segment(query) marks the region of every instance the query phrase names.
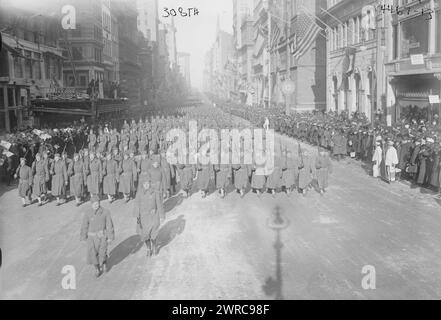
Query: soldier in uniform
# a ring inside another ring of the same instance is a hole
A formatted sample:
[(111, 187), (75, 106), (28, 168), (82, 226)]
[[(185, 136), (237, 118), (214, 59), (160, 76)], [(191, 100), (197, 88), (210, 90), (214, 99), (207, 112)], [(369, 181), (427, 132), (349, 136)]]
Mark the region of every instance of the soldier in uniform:
[(323, 195), (326, 191), (327, 186), (328, 188), (328, 177), (331, 172), (332, 174), (332, 163), (329, 157), (327, 150), (321, 147), (319, 149), (318, 156), (317, 156), (315, 161), (315, 165), (317, 180), (320, 192)]
[(162, 170), (160, 166), (160, 155), (156, 154), (151, 157), (151, 166), (149, 170), (149, 175), (151, 186), (155, 192), (157, 198), (158, 212), (161, 219), (165, 219), (165, 212), (163, 204), (163, 174)]
[(90, 194), (90, 196), (95, 195), (99, 196), (100, 194), (100, 185), (102, 181), (103, 176), (102, 169), (102, 164), (100, 159), (96, 158), (94, 153), (92, 151), (90, 154), (90, 158), (89, 169), (87, 173), (87, 178), (86, 182), (87, 182), (88, 191)]
[(83, 161), (80, 158), (78, 153), (75, 153), (73, 161), (71, 161), (68, 167), (68, 175), (70, 178), (70, 195), (75, 197), (76, 204), (77, 208), (81, 204), (84, 193), (84, 188), (86, 173)]
[(61, 205), (64, 200), (63, 198), (66, 194), (66, 187), (68, 183), (67, 170), (65, 161), (60, 158), (60, 154), (56, 153), (54, 157), (54, 162), (53, 162), (50, 170), (52, 177), (52, 196), (56, 197), (57, 202), (57, 206)]
[(15, 173), (14, 178), (19, 178), (18, 191), (20, 198), (21, 198), (23, 207), (25, 207), (30, 204), (31, 200), (30, 198), (31, 190), (33, 179), (32, 171), (30, 167), (26, 165), (26, 160), (23, 156), (20, 160), (20, 164)]
[(297, 159), (293, 157), (293, 155), (291, 151), (287, 151), (286, 154), (285, 161), (282, 169), (282, 185), (285, 189), (286, 193), (289, 195), (297, 186), (298, 177), (299, 173), (299, 164)]
[(106, 156), (106, 160), (103, 163), (103, 177), (104, 175), (103, 184), (103, 191), (107, 196), (110, 203), (114, 203), (113, 202), (117, 193), (117, 186), (119, 179), (119, 167), (118, 162), (113, 159), (112, 153), (109, 152)]
[(156, 191), (152, 188), (149, 180), (144, 180), (139, 191), (138, 192), (134, 203), (133, 214), (137, 221), (136, 228), (142, 242), (145, 242), (147, 249), (147, 256), (156, 255), (156, 237), (157, 237), (160, 224), (160, 216), (158, 210), (159, 205), (157, 201)]
[(184, 195), (187, 199), (191, 194), (192, 187), (193, 181), (193, 177), (195, 174), (194, 166), (190, 164), (179, 164), (178, 167), (179, 171), (180, 183), (181, 188), (184, 192)]
[(35, 160), (32, 165), (33, 181), (33, 195), (37, 198), (38, 202), (38, 206), (43, 206), (43, 199), (46, 195), (47, 191), (47, 186), (46, 184), (49, 179), (49, 168), (46, 161), (43, 159), (41, 159), (41, 155), (37, 152)]
[(93, 130), (94, 129), (91, 129), (88, 136), (88, 147), (90, 151), (94, 151), (97, 142), (97, 138)]
[(123, 159), (120, 164), (120, 173), (119, 192), (123, 193), (125, 202), (129, 202), (132, 195), (132, 191), (134, 187), (134, 183), (137, 178), (137, 170), (135, 162), (129, 158), (129, 154), (130, 153), (126, 152)]
[(87, 263), (95, 266), (95, 274), (98, 278), (103, 272), (107, 272), (107, 249), (110, 242), (114, 240), (114, 228), (110, 213), (108, 210), (101, 207), (99, 198), (96, 195), (91, 198), (91, 208), (88, 208), (83, 217), (80, 237), (82, 241), (87, 241)]
[(231, 174), (231, 166), (229, 163), (228, 154), (227, 155), (226, 152), (223, 153), (226, 163), (222, 163), (222, 156), (219, 162), (219, 164), (214, 165), (215, 178), (216, 182), (216, 187), (219, 192), (221, 196), (221, 198), (225, 198), (226, 194), (226, 190), (229, 184), (230, 184)]

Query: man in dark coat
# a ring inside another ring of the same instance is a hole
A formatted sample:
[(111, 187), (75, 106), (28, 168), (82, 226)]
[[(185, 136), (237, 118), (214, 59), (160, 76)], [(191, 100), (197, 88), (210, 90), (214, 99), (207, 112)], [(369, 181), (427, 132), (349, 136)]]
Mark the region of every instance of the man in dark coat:
[(142, 242), (145, 242), (147, 249), (147, 256), (156, 255), (156, 237), (157, 237), (160, 224), (160, 216), (158, 209), (157, 197), (153, 188), (151, 188), (151, 184), (149, 180), (144, 180), (141, 187), (136, 196), (133, 209), (133, 214), (137, 221), (136, 228)]
[(102, 272), (107, 272), (107, 251), (108, 243), (114, 240), (114, 228), (110, 212), (100, 206), (100, 202), (98, 196), (93, 196), (91, 199), (91, 208), (88, 208), (83, 217), (80, 237), (82, 241), (87, 241), (87, 263), (95, 266), (96, 277), (100, 276)]
[(31, 203), (30, 198), (31, 189), (33, 181), (32, 171), (30, 167), (26, 165), (26, 159), (21, 157), (20, 161), (20, 165), (17, 169), (16, 171), (15, 178), (19, 178), (18, 191), (20, 198), (21, 198), (23, 207), (27, 207), (26, 206)]

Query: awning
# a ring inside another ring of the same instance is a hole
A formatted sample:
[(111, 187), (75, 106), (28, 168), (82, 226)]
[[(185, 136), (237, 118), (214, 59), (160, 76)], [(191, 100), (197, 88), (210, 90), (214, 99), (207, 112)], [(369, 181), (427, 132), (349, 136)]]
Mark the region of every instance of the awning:
[(421, 99), (403, 98), (399, 98), (398, 100), (397, 98), (397, 103), (403, 108), (410, 106), (416, 106), (420, 108), (425, 108), (430, 106), (430, 104), (428, 98), (426, 99)]
[(23, 58), (27, 58), (23, 55), (22, 55), (20, 51), (12, 47), (3, 41), (3, 48), (11, 52), (12, 55), (18, 57)]

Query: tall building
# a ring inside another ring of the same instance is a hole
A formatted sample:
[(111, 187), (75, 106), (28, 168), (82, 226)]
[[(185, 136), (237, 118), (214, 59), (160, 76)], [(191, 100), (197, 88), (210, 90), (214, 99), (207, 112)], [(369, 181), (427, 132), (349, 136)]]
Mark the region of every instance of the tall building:
[(168, 52), (170, 67), (171, 68), (172, 68), (177, 64), (177, 60), (178, 56), (176, 42), (176, 34), (177, 30), (175, 26), (173, 16), (170, 24), (165, 24), (166, 31), (166, 41)]
[(10, 131), (15, 128), (21, 128), (32, 123), (29, 107), (32, 99), (36, 97), (46, 97), (55, 89), (63, 86), (62, 72), (64, 59), (62, 55), (62, 50), (58, 43), (60, 32), (59, 20), (50, 16), (44, 11), (37, 12), (16, 6), (12, 2), (4, 1), (0, 3), (0, 30), (2, 34), (2, 49), (0, 53), (0, 130)]
[(237, 82), (237, 89), (239, 93), (241, 102), (251, 105), (253, 101), (252, 76), (252, 65), (254, 42), (254, 30), (253, 26), (254, 22), (254, 18), (252, 14), (254, 4), (253, 0), (233, 0), (233, 22), (234, 38), (236, 53), (235, 62)]
[(158, 35), (158, 0), (137, 0), (137, 5), (138, 15), (137, 20), (138, 30), (140, 30), (148, 41), (156, 42)]
[(189, 88), (191, 88), (190, 69), (190, 54), (188, 53), (182, 52), (178, 52), (178, 64), (180, 72), (184, 78), (187, 86)]
[(437, 0), (414, 1), (414, 2), (400, 0), (397, 4), (403, 9), (405, 5), (409, 10), (386, 12), (384, 26), (380, 24), (379, 30), (385, 30), (381, 37), (385, 41), (384, 52), (379, 60), (385, 61), (384, 82), (377, 85), (385, 91), (382, 99), (384, 110), (383, 114), (387, 114), (388, 121), (392, 122), (404, 119), (410, 120), (419, 118), (430, 120), (436, 115), (441, 116), (439, 99), (441, 94), (441, 2)]
[(233, 99), (236, 92), (235, 88), (236, 86), (236, 76), (237, 72), (236, 69), (235, 56), (236, 54), (234, 44), (234, 36), (220, 29), (218, 18), (216, 33), (216, 37), (210, 52), (206, 57), (205, 66), (211, 68), (204, 74), (210, 77), (209, 81), (210, 85), (208, 92), (215, 94), (221, 98), (228, 99)]
[(372, 120), (381, 103), (378, 99), (384, 94), (383, 85), (376, 86), (381, 80), (384, 60), (380, 54), (381, 48), (385, 46), (384, 30), (376, 27), (381, 24), (382, 15), (377, 15), (370, 25), (364, 23), (367, 12), (364, 8), (375, 8), (377, 1), (355, 0), (327, 0), (328, 10), (323, 12), (322, 16), (328, 27), (327, 66), (327, 109), (338, 112), (345, 111), (350, 115), (356, 112), (365, 114), (368, 119)]
[(135, 105), (141, 105), (141, 81), (140, 64), (138, 60), (139, 46), (138, 44), (139, 38), (137, 23), (137, 19), (138, 13), (135, 0), (118, 0), (113, 2), (115, 15), (118, 22), (119, 59), (120, 77), (120, 93), (119, 91), (120, 96), (128, 98), (131, 103)]

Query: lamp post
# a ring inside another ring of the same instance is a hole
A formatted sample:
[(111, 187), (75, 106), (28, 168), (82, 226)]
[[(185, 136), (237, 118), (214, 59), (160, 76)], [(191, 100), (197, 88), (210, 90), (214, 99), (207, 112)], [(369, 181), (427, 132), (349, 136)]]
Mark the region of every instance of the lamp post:
[(276, 232), (276, 239), (273, 246), (276, 252), (276, 277), (274, 281), (272, 278), (268, 278), (267, 284), (273, 284), (275, 288), (275, 300), (283, 300), (282, 285), (282, 277), (281, 254), (281, 249), (283, 248), (283, 244), (281, 240), (280, 234), (283, 229), (287, 228), (289, 224), (289, 220), (283, 215), (279, 206), (275, 206), (272, 216), (268, 219), (268, 226)]

